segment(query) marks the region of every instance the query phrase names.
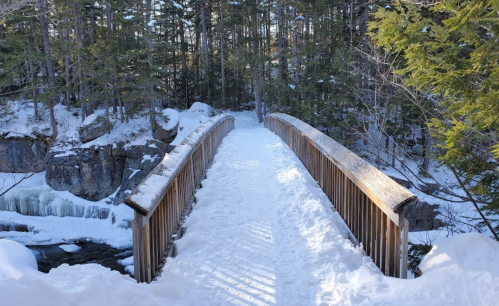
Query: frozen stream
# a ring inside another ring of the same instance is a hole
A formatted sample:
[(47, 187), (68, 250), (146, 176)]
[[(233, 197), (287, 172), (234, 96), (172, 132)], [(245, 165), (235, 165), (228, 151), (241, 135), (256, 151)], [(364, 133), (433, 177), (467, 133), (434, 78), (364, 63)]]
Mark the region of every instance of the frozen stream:
[(123, 274), (129, 274), (125, 269), (125, 266), (118, 263), (118, 260), (122, 260), (132, 255), (132, 248), (122, 249), (122, 250), (110, 247), (109, 245), (90, 242), (80, 242), (76, 245), (81, 248), (78, 252), (74, 253), (65, 252), (59, 245), (38, 245), (28, 246), (36, 256), (39, 271), (47, 273), (53, 268), (55, 268), (65, 263), (70, 265), (81, 264), (96, 263), (114, 270), (118, 271)]

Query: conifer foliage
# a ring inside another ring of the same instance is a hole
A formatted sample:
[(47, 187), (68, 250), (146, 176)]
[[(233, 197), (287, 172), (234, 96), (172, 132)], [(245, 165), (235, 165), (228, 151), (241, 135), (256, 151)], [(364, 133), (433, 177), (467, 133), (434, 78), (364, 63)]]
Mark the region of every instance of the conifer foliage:
[(499, 170), (497, 161), (499, 157), (499, 43), (497, 39), (499, 32), (499, 1), (494, 0), (482, 1), (468, 1), (446, 0), (434, 2), (393, 1), (392, 5), (378, 9), (370, 26), (371, 36), (377, 45), (382, 47), (387, 51), (398, 55), (399, 69), (394, 72), (404, 79), (404, 85), (425, 93), (432, 104), (425, 112), (426, 121), (436, 144), (436, 154), (438, 159), (451, 169), (462, 188), (481, 214), (482, 220), (493, 233), (498, 233), (497, 228), (493, 229), (487, 218), (481, 211), (495, 215), (499, 210)]

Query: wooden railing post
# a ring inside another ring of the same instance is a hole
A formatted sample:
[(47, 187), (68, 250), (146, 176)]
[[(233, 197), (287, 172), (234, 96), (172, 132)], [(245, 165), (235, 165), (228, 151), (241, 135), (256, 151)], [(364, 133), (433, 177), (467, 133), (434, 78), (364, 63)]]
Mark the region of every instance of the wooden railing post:
[[(401, 274), (401, 278), (405, 279), (407, 278), (408, 258), (408, 239), (409, 221), (405, 218), (403, 218), (402, 235), (402, 253)], [(402, 213), (403, 215), (403, 210)]]

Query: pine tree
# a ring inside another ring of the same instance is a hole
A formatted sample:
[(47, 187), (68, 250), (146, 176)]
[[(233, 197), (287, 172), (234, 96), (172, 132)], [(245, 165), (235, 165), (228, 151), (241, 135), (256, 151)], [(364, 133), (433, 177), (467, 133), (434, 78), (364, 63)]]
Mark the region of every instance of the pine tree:
[(499, 78), (498, 54), (499, 44), (496, 38), (499, 30), (497, 12), (499, 1), (468, 1), (446, 0), (432, 5), (417, 4), (410, 2), (396, 2), (391, 6), (379, 9), (371, 26), (371, 34), (376, 43), (386, 49), (400, 54), (404, 65), (396, 72), (405, 78), (405, 85), (414, 87), (421, 91), (430, 93), (431, 99), (434, 103), (428, 123), (432, 136), (437, 141), (438, 158), (451, 169), (459, 183), (482, 216), (482, 220), (499, 241), (498, 228), (494, 229), (482, 209), (487, 213), (497, 214), (499, 210), (499, 171), (498, 167), (499, 123)]

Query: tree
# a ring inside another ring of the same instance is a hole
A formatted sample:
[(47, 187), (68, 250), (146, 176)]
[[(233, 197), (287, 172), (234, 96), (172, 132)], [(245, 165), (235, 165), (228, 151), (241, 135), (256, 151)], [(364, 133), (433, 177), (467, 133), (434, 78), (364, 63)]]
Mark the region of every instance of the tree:
[(495, 0), (481, 1), (467, 1), (445, 0), (434, 4), (396, 1), (393, 5), (378, 10), (370, 27), (372, 37), (377, 45), (399, 54), (402, 66), (396, 73), (404, 77), (404, 86), (413, 86), (420, 91), (429, 93), (429, 97), (437, 103), (432, 106), (436, 113), (427, 120), (431, 135), (435, 139), (438, 159), (451, 169), (459, 184), (480, 214), (483, 222), (495, 237), (499, 241), (499, 226), (494, 228), (487, 214), (499, 214), (499, 133), (499, 72), (498, 57), (499, 43), (495, 37), (499, 34), (499, 20), (497, 13), (499, 2)]

